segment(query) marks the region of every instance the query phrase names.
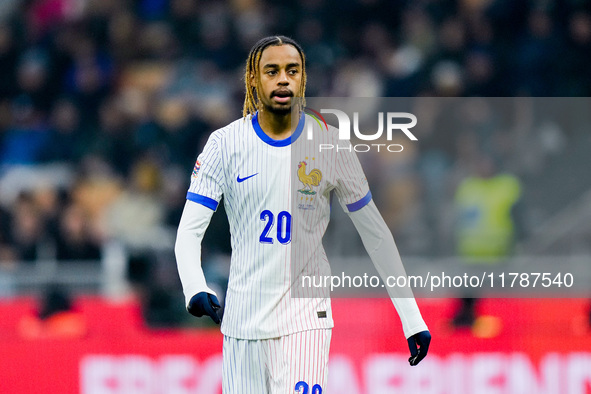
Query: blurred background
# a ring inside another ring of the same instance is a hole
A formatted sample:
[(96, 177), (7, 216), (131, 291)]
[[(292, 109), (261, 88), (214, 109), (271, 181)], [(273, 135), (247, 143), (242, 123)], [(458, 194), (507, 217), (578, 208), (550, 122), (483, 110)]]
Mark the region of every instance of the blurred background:
[[(285, 3), (262, 0), (1, 0), (0, 5), (0, 307), (6, 308), (0, 334), (10, 352), (31, 357), (22, 341), (64, 337), (79, 340), (142, 330), (145, 344), (164, 329), (177, 326), (191, 331), (180, 342), (199, 342), (199, 334), (219, 345), (218, 332), (185, 312), (173, 252), (174, 239), (193, 165), (210, 132), (241, 116), (244, 91), (243, 64), (252, 45), (263, 36), (281, 34), (296, 38), (307, 54), (308, 96), (389, 97), (576, 97), (582, 114), (591, 109), (586, 97), (591, 95), (591, 6), (586, 1), (428, 0), (305, 0)], [(464, 129), (440, 134), (434, 126), (417, 135), (420, 141), (401, 154), (362, 159), (376, 201), (395, 236), (402, 255), (417, 263), (436, 264), (458, 258), (462, 261), (496, 263), (517, 256), (531, 263), (538, 259), (573, 260), (585, 269), (591, 262), (591, 176), (588, 152), (591, 145), (588, 123), (573, 125), (554, 119), (543, 122), (526, 106), (518, 109), (520, 127), (508, 129), (487, 122), (487, 109), (477, 105), (462, 111), (469, 117)], [(511, 352), (516, 333), (507, 329), (515, 308), (530, 309), (517, 305), (504, 309), (502, 301), (481, 305), (449, 299), (427, 301), (425, 319), (441, 335), (461, 333), (477, 349), (492, 349), (478, 338), (505, 338), (500, 346)], [(117, 375), (121, 385), (109, 391), (88, 365), (113, 372), (122, 360), (113, 359), (109, 369), (95, 359), (85, 362), (84, 353), (109, 353), (111, 335), (108, 342), (81, 350), (65, 392), (127, 392), (137, 375)], [(204, 268), (210, 281), (223, 293), (230, 254), (227, 221), (222, 207), (215, 215), (204, 243)], [(565, 331), (584, 339), (589, 352), (589, 310), (585, 299), (563, 304)], [(177, 341), (146, 356), (147, 364), (169, 352), (184, 353)], [(522, 323), (544, 332), (551, 324), (538, 322), (555, 304)], [(335, 242), (328, 249), (334, 257), (363, 251)], [(352, 365), (359, 375), (358, 392), (370, 392), (360, 365)], [(194, 377), (192, 392), (217, 392), (217, 386), (205, 387)], [(12, 392), (30, 392), (14, 371)], [(50, 325), (49, 316), (71, 310), (73, 316)], [(193, 369), (209, 366), (194, 350)], [(538, 349), (531, 368), (542, 365), (545, 350)], [(547, 393), (570, 392), (541, 381)], [(114, 347), (116, 354), (140, 352), (139, 348)], [(519, 382), (498, 392), (538, 392), (519, 389)], [(451, 347), (440, 349), (441, 361), (453, 353)], [(145, 392), (167, 391), (145, 382)], [(346, 352), (336, 336), (335, 352)], [(338, 238), (332, 225), (326, 238)], [(202, 350), (215, 356), (221, 347)], [(502, 220), (480, 220), (491, 215)]]

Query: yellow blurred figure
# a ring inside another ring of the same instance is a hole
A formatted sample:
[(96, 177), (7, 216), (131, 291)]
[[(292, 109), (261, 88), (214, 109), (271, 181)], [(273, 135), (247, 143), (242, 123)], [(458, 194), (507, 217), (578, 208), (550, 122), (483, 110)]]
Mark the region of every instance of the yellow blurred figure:
[[(456, 191), (454, 201), (457, 216), (455, 232), (456, 240), (456, 252), (463, 261), (469, 264), (497, 264), (502, 262), (508, 257), (513, 254), (516, 241), (521, 232), (522, 225), (518, 208), (522, 193), (521, 183), (518, 178), (510, 174), (497, 172), (497, 167), (492, 157), (483, 154), (479, 158), (473, 175), (467, 177), (460, 183)], [(477, 319), (475, 307), (476, 299), (467, 294), (462, 300), (462, 304), (453, 321), (455, 326), (472, 326), (473, 331), (486, 332), (490, 330), (484, 322), (493, 320), (486, 320)], [(501, 332), (498, 326), (493, 332)]]
[(488, 177), (472, 176), (465, 179), (460, 185), (455, 196), (455, 203), (458, 214), (458, 222), (456, 231), (457, 243), (457, 253), (463, 258), (470, 262), (495, 262), (506, 257), (512, 253), (516, 235), (516, 226), (513, 215), (514, 208), (521, 196), (521, 186), (519, 181), (515, 176), (508, 174), (499, 174)]

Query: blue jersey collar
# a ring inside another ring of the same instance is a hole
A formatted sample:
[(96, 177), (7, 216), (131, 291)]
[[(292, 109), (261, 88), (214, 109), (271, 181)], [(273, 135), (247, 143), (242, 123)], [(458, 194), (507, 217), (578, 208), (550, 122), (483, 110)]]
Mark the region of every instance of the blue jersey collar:
[(266, 134), (262, 129), (258, 121), (258, 110), (252, 118), (252, 124), (255, 131), (259, 138), (263, 141), (272, 146), (278, 147), (282, 147), (287, 146), (296, 141), (300, 135), (302, 133), (305, 121), (305, 116), (302, 112), (302, 114), (299, 121), (295, 131), (290, 136), (286, 138), (281, 140), (277, 140), (273, 139)]

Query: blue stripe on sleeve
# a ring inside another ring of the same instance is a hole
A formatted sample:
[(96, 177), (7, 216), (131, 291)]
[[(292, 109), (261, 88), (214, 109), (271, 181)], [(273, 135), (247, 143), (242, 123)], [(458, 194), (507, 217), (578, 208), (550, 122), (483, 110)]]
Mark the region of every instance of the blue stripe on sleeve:
[(349, 211), (350, 212), (354, 212), (359, 210), (365, 206), (370, 202), (372, 198), (371, 191), (368, 191), (368, 192), (363, 198), (356, 202), (349, 204), (346, 205)]
[(215, 211), (216, 209), (217, 211), (218, 203), (216, 200), (199, 194), (188, 192), (186, 198), (189, 200), (200, 204)]

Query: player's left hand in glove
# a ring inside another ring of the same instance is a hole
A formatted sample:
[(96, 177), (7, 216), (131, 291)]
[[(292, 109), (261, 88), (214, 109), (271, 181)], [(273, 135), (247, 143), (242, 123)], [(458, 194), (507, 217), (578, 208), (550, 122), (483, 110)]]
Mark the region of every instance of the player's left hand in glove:
[(431, 335), (429, 331), (422, 331), (412, 336), (407, 339), (411, 355), (409, 362), (411, 366), (417, 365), (427, 355), (431, 339)]
[(215, 323), (219, 324), (221, 320), (217, 313), (217, 312), (221, 307), (219, 302), (216, 296), (212, 294), (205, 292), (200, 292), (192, 297), (188, 305), (187, 309), (189, 313), (197, 317), (200, 317), (206, 315), (210, 316)]

